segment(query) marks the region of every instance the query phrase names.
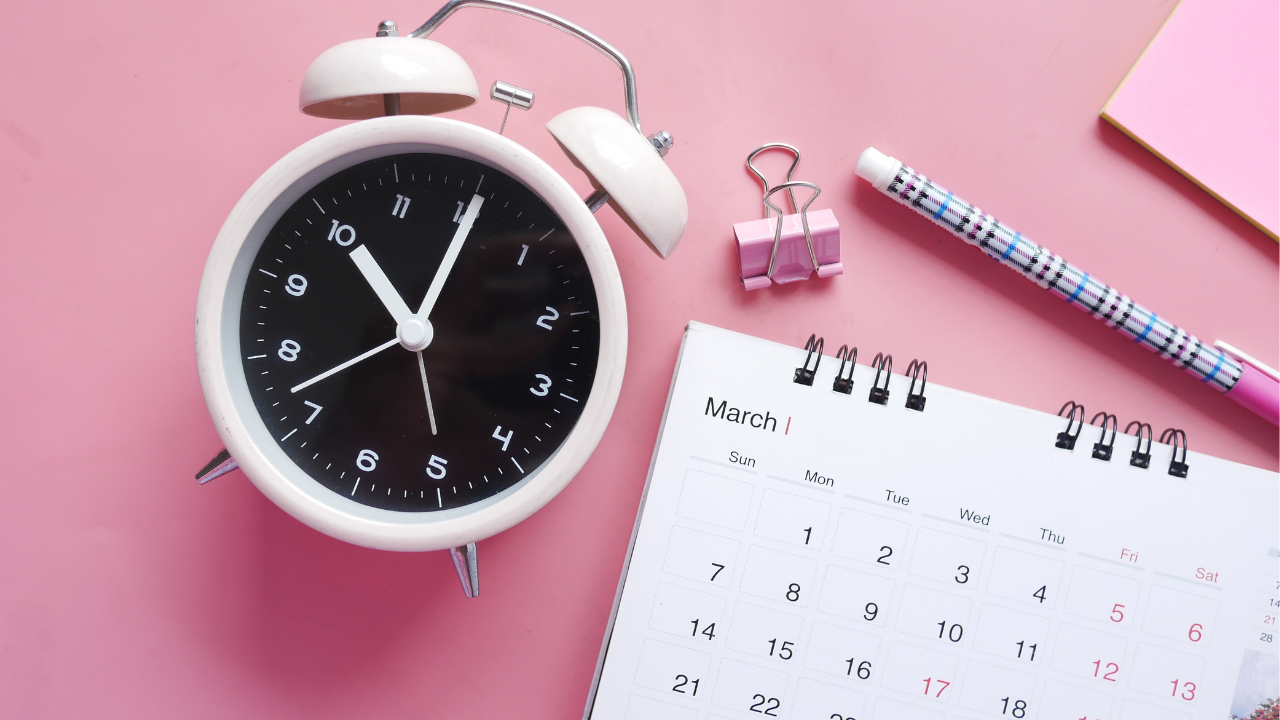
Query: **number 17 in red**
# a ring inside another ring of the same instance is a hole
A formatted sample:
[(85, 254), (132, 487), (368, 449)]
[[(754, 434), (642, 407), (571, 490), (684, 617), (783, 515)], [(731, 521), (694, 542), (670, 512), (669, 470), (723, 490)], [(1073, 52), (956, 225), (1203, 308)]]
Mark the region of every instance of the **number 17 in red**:
[(931, 685), (936, 684), (938, 687), (934, 696), (935, 697), (939, 697), (948, 687), (952, 683), (938, 679), (926, 678), (922, 680), (925, 684), (924, 695), (929, 696)]

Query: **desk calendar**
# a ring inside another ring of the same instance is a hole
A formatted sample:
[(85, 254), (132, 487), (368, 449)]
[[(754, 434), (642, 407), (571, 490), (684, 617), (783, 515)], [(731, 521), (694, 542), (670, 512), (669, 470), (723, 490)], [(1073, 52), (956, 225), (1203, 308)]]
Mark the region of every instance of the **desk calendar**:
[(1275, 629), (1278, 592), (1276, 474), (1190, 452), (1186, 479), (1168, 474), (1173, 448), (1156, 443), (1147, 469), (1128, 463), (1137, 439), (1121, 433), (1109, 462), (1091, 456), (1100, 429), (1086, 424), (1073, 451), (1054, 447), (1064, 419), (929, 384), (923, 410), (908, 410), (909, 378), (891, 375), (886, 404), (868, 402), (876, 371), (856, 365), (850, 394), (832, 391), (840, 362), (822, 357), (811, 386), (792, 381), (807, 355), (801, 350), (692, 322), (685, 336), (625, 570), (585, 715), (595, 720), (941, 720), (948, 719), (1137, 720), (1248, 717), (1280, 694)]

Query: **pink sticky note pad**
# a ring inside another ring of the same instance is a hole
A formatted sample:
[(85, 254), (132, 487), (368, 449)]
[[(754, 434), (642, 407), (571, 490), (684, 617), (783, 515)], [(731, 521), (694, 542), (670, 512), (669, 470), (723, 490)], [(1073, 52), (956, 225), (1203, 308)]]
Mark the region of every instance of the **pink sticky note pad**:
[(1280, 4), (1273, 0), (1183, 0), (1102, 111), (1102, 116), (1276, 239), (1280, 224), (1280, 32)]
[[(745, 289), (752, 290), (764, 288), (775, 282), (783, 284), (808, 279), (814, 271), (799, 214), (784, 216), (772, 283), (767, 273), (775, 237), (776, 217), (733, 224), (733, 228), (738, 245), (741, 274)], [(824, 278), (840, 274), (844, 271), (840, 261), (839, 226), (832, 211), (826, 209), (808, 212), (809, 229), (818, 263), (817, 275)]]

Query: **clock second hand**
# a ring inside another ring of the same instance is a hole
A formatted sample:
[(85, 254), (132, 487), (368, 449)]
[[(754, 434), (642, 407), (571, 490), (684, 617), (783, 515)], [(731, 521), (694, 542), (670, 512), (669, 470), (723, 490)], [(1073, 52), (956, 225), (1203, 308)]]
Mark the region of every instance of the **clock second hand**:
[[(429, 323), (428, 317), (439, 296), (483, 203), (483, 197), (473, 193), (473, 197), (465, 212), (430, 285), (418, 312), (415, 317), (425, 323)], [(432, 434), (437, 435), (437, 428), (422, 351), (416, 351)], [(361, 271), (365, 272), (361, 259), (357, 259), (357, 264), (362, 264)], [(393, 306), (388, 303), (388, 310)]]
[(422, 351), (416, 353), (425, 395), (428, 413), (431, 429), (433, 435), (437, 435), (437, 425), (434, 415), (432, 403)]
[(351, 359), (302, 383), (291, 388), (290, 392), (295, 393), (335, 374), (357, 363), (399, 343), (399, 339), (393, 339), (377, 347)]

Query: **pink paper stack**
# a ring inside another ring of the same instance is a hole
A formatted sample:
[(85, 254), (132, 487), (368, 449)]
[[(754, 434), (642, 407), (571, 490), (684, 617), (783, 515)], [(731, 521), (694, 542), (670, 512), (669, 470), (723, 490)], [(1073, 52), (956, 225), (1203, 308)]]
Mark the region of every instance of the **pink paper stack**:
[(1280, 4), (1273, 0), (1182, 0), (1101, 112), (1106, 119), (1275, 239), (1280, 225), (1280, 32)]

